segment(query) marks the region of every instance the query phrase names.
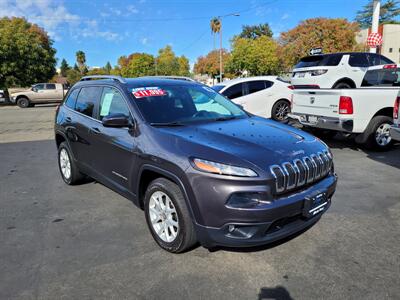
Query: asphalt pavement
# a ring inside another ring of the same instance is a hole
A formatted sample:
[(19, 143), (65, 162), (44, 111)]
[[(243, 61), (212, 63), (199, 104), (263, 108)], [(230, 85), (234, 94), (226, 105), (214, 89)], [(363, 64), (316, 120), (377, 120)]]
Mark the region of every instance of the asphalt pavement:
[(52, 130), (55, 106), (27, 109), (0, 107), (0, 299), (394, 299), (400, 297), (400, 146), (389, 152), (377, 153), (361, 150), (351, 141), (338, 139), (327, 141), (332, 148), (339, 180), (337, 191), (330, 209), (315, 226), (292, 238), (269, 246), (246, 249), (215, 249), (211, 251), (200, 246), (184, 254), (174, 255), (161, 250), (152, 239), (146, 225), (143, 212), (126, 199), (98, 183), (92, 181), (73, 187), (64, 184), (59, 174)]

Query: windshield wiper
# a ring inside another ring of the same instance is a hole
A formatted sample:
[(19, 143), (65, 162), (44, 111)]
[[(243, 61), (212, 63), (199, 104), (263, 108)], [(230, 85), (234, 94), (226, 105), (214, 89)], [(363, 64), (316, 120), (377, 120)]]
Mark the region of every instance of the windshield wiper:
[(183, 126), (184, 126), (186, 125), (180, 122), (166, 122), (164, 123), (160, 122), (156, 123), (158, 122), (154, 122), (149, 124), (152, 126), (157, 126), (166, 127)]
[(231, 116), (227, 117), (220, 117), (213, 120), (215, 121), (225, 121), (234, 119), (238, 118), (235, 116)]

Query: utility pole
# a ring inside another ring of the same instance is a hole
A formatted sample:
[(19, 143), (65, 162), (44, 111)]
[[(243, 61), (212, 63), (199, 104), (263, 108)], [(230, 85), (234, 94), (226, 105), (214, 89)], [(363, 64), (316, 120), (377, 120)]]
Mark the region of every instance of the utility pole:
[[(371, 33), (378, 33), (379, 29), (380, 8), (381, 6), (380, 0), (374, 0), (373, 5), (373, 13), (372, 24)], [(373, 48), (372, 46), (370, 49), (370, 53), (376, 53), (377, 51), (377, 47)]]

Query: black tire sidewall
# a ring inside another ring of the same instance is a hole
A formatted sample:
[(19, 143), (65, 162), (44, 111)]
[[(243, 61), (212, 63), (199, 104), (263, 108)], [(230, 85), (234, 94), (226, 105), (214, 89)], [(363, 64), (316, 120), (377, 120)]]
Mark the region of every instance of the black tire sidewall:
[(337, 84), (332, 88), (335, 89), (351, 89), (352, 87), (347, 83), (342, 82)]
[[(177, 191), (168, 187), (169, 184), (160, 180), (154, 180), (149, 186), (145, 194), (144, 204), (145, 216), (147, 224), (152, 235), (155, 240), (160, 247), (168, 251), (173, 253), (180, 252), (183, 245), (185, 241), (185, 236), (187, 232), (185, 221), (181, 207), (182, 204), (176, 199), (180, 196), (183, 200), (183, 196), (178, 186), (180, 195), (177, 194)], [(166, 242), (161, 239), (154, 230), (150, 219), (149, 210), (149, 201), (152, 194), (157, 191), (161, 191), (168, 195), (173, 203), (177, 212), (178, 216), (178, 220), (179, 228), (178, 234), (174, 241), (170, 242)], [(170, 182), (170, 184), (175, 185), (174, 183)]]
[(289, 109), (288, 113), (290, 113), (290, 103), (289, 101), (284, 99), (280, 99), (273, 105), (271, 114), (271, 118), (276, 121), (280, 122), (284, 122), (288, 121), (288, 118), (281, 120), (276, 117), (276, 110), (279, 105), (279, 104), (283, 103), (287, 104)]
[(29, 107), (29, 103), (30, 104), (28, 99), (26, 97), (22, 97), (17, 100), (17, 105), (21, 108), (25, 108)]

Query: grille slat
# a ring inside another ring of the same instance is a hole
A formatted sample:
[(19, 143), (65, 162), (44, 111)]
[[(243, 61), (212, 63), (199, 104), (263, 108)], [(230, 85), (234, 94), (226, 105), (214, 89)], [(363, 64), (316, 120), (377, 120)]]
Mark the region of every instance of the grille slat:
[(270, 167), (270, 170), (275, 179), (276, 189), (276, 193), (283, 193), (316, 181), (326, 176), (331, 169), (332, 163), (332, 155), (328, 151), (324, 151), (301, 158), (303, 159), (296, 159), (292, 162), (285, 162), (280, 165), (274, 165)]

